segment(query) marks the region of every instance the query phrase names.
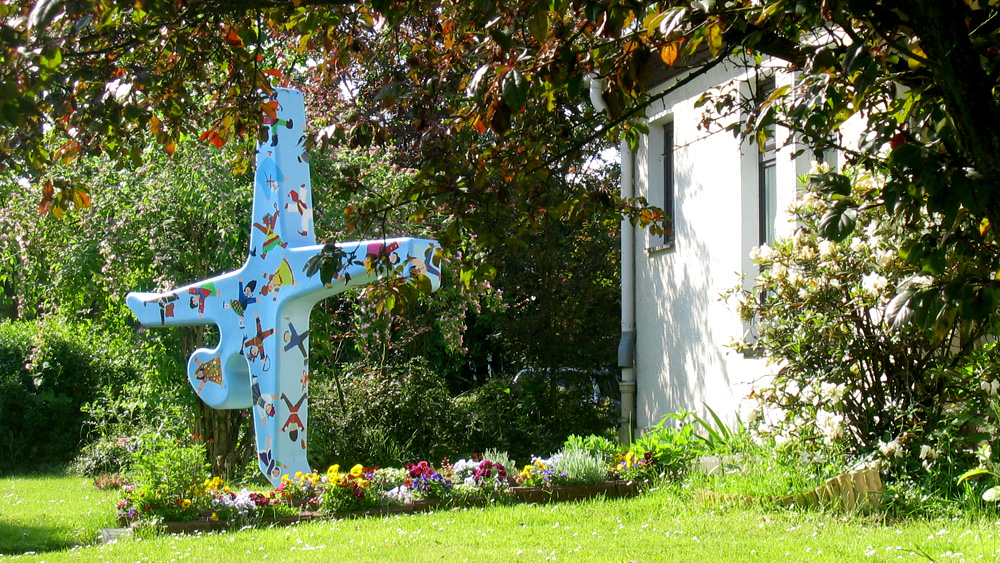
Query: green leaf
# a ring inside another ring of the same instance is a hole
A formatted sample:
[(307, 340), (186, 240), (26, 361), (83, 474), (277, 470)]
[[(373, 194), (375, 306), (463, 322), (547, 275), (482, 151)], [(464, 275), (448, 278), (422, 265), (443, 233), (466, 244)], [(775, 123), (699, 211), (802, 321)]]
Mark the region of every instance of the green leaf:
[(684, 20), (684, 16), (686, 12), (686, 8), (682, 7), (672, 9), (668, 17), (662, 18), (659, 22), (659, 29), (664, 38), (669, 39), (671, 34), (678, 29), (680, 25)]
[(42, 50), (41, 55), (40, 62), (43, 67), (50, 69), (56, 69), (62, 62), (62, 57), (60, 49), (53, 47), (47, 47)]
[(480, 66), (474, 74), (472, 79), (468, 86), (467, 91), (470, 96), (474, 96), (478, 91), (485, 75), (489, 71), (491, 67), (488, 63)]
[(512, 46), (511, 37), (498, 27), (492, 27), (489, 32), (490, 37), (505, 51), (510, 50)]
[(835, 204), (834, 207), (825, 213), (820, 222), (820, 231), (823, 236), (833, 241), (840, 242), (848, 238), (854, 231), (856, 225), (858, 212), (853, 201), (847, 198), (838, 200)]
[(567, 91), (570, 97), (573, 98), (579, 97), (583, 90), (584, 74), (575, 74), (567, 81)]
[(528, 97), (528, 93), (530, 84), (521, 72), (515, 69), (511, 69), (504, 77), (502, 87), (503, 97), (505, 102), (512, 112), (517, 112), (526, 106)]
[(831, 173), (812, 175), (808, 178), (809, 184), (824, 194), (832, 196), (849, 196), (851, 193), (851, 184), (849, 178), (845, 175), (833, 172)]
[(928, 254), (922, 261), (922, 270), (933, 275), (939, 275), (945, 272), (947, 268), (947, 260), (945, 254), (944, 249), (938, 248)]
[(916, 293), (916, 288), (910, 285), (904, 284), (886, 307), (884, 318), (891, 328), (897, 329), (909, 323), (914, 315), (913, 308), (911, 302)]
[(463, 266), (460, 270), (459, 277), (460, 277), (460, 281), (464, 284), (466, 288), (471, 288), (472, 279), (475, 272), (473, 268), (467, 266)]
[(538, 9), (532, 16), (529, 22), (529, 30), (532, 35), (540, 44), (544, 44), (548, 38), (549, 26), (549, 15), (547, 10), (542, 9)]

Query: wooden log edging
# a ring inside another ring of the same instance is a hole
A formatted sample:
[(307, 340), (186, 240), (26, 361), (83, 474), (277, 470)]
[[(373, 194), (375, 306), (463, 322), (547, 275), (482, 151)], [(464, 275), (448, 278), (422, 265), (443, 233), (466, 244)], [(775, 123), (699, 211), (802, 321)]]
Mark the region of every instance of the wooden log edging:
[(723, 494), (702, 490), (696, 491), (697, 497), (704, 502), (715, 503), (724, 503), (755, 504), (761, 502), (772, 502), (782, 506), (815, 507), (832, 510), (853, 511), (861, 511), (876, 510), (880, 508), (883, 488), (879, 472), (875, 469), (866, 469), (840, 475), (827, 480), (824, 485), (802, 493), (780, 497), (762, 498), (745, 495)]

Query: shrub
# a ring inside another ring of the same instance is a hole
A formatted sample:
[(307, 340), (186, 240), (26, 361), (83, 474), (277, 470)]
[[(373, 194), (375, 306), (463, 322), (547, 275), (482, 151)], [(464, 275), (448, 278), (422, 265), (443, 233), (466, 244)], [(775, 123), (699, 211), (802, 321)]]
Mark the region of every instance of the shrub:
[(376, 367), (363, 364), (351, 364), (343, 367), (336, 373), (314, 378), (310, 392), (310, 455), (314, 468), (358, 460), (381, 466), (400, 466), (411, 459), (440, 459), (457, 451), (461, 424), (460, 414), (455, 409), (443, 381), (421, 361)]
[(185, 437), (173, 437), (168, 434), (150, 433), (137, 437), (134, 441), (121, 444), (130, 453), (131, 459), (126, 477), (131, 484), (123, 488), (123, 499), (117, 507), (129, 513), (158, 517), (168, 520), (185, 520), (197, 517), (199, 506), (199, 498), (204, 492), (204, 479), (208, 471), (204, 446)]
[(56, 318), (50, 317), (41, 321), (0, 323), (0, 424), (0, 444), (4, 445), (0, 457), (0, 469), (11, 470), (28, 461), (34, 466), (61, 466), (74, 458), (80, 447), (91, 435), (88, 418), (81, 410), (82, 406), (97, 397), (105, 386), (118, 386), (135, 376), (136, 366), (121, 340), (100, 331), (86, 323), (72, 323)]
[(627, 451), (633, 455), (624, 461), (634, 460), (638, 462), (634, 466), (627, 463), (625, 467), (643, 475), (630, 475), (626, 471), (626, 478), (649, 478), (653, 472), (660, 477), (677, 480), (687, 475), (698, 456), (709, 453), (709, 448), (705, 439), (696, 433), (696, 424), (702, 424), (692, 412), (681, 412), (667, 415), (655, 425), (645, 430), (642, 436), (631, 443)]
[[(857, 457), (866, 457), (895, 475), (920, 482), (926, 491), (954, 490), (956, 477), (976, 462), (971, 449), (976, 442), (997, 437), (995, 425), (986, 423), (990, 402), (1000, 387), (1000, 366), (996, 358), (996, 308), (988, 298), (979, 308), (953, 306), (989, 285), (978, 282), (995, 276), (967, 257), (981, 251), (975, 246), (984, 242), (979, 224), (968, 230), (955, 226), (955, 236), (965, 237), (953, 252), (935, 254), (935, 267), (920, 267), (926, 257), (923, 238), (937, 236), (931, 223), (894, 214), (888, 205), (871, 207), (858, 213), (854, 238), (837, 242), (823, 237), (840, 211), (839, 198), (866, 197), (884, 190), (882, 178), (864, 174), (843, 175), (821, 170), (808, 177), (806, 192), (793, 209), (797, 227), (794, 236), (757, 248), (751, 257), (761, 268), (752, 288), (734, 290), (739, 312), (753, 330), (737, 347), (743, 350), (756, 348), (783, 366), (770, 383), (756, 392), (762, 407), (752, 415), (753, 425), (764, 434), (791, 443), (824, 459), (844, 453)], [(839, 195), (827, 197), (834, 187)]]
[(582, 437), (574, 434), (567, 437), (567, 439), (564, 444), (564, 450), (576, 449), (583, 450), (592, 454), (600, 459), (607, 461), (613, 458), (621, 448), (617, 443), (604, 436), (590, 435)]
[(514, 383), (510, 379), (495, 377), (481, 387), (461, 397), (457, 404), (465, 413), (468, 434), (466, 450), (483, 452), (489, 447), (508, 452), (511, 459), (525, 461), (534, 455), (558, 452), (571, 434), (608, 436), (614, 432), (615, 414), (613, 405), (603, 400), (595, 400), (593, 389), (587, 382), (572, 383), (565, 386), (544, 378), (531, 379)]

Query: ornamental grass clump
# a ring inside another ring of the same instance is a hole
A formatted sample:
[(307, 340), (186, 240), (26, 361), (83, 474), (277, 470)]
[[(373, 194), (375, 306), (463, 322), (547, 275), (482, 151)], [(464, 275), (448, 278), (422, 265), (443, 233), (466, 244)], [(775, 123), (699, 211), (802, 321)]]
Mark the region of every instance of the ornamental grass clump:
[(554, 473), (562, 475), (560, 484), (567, 485), (593, 485), (605, 482), (608, 477), (608, 468), (602, 457), (582, 449), (570, 448), (564, 450), (552, 463)]

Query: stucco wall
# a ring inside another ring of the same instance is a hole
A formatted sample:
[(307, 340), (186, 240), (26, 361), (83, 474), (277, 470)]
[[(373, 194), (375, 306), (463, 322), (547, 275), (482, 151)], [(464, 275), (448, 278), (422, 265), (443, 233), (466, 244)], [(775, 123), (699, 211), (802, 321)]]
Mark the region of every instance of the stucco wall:
[[(760, 76), (735, 64), (711, 71), (663, 99), (647, 112), (650, 130), (635, 156), (635, 195), (646, 197), (655, 206), (663, 203), (657, 187), (662, 185), (663, 122), (674, 121), (675, 235), (673, 246), (653, 248), (649, 232), (641, 230), (636, 233), (636, 368), (637, 400), (636, 427), (640, 429), (658, 422), (664, 415), (684, 409), (705, 413), (703, 403), (731, 422), (753, 386), (774, 369), (762, 359), (748, 358), (727, 346), (747, 329), (735, 313), (735, 307), (720, 300), (720, 293), (738, 284), (740, 272), (747, 272), (750, 284), (757, 271), (748, 258), (750, 249), (758, 243), (757, 147), (744, 144), (728, 132), (709, 132), (697, 127), (704, 114), (694, 103), (705, 91), (737, 78), (737, 88), (748, 89)], [(792, 160), (793, 147), (785, 147), (777, 154), (778, 200), (779, 215), (775, 225), (779, 236), (793, 232), (785, 210), (795, 196), (796, 176), (808, 170), (808, 157)], [(778, 87), (792, 79), (786, 75), (775, 74)], [(785, 144), (784, 131), (778, 130), (778, 146)], [(723, 123), (717, 123), (714, 130), (721, 131)]]

